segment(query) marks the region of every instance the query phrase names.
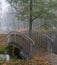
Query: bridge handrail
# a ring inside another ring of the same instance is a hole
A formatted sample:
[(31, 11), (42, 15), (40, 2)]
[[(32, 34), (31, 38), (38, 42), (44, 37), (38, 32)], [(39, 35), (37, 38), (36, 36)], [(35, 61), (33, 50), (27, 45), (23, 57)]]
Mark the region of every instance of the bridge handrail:
[(30, 37), (25, 34), (21, 32), (11, 31), (13, 32), (9, 32), (7, 35), (7, 39), (9, 36), (9, 35), (14, 34), (18, 34), (19, 35), (20, 34), (26, 37), (26, 39), (29, 39), (32, 43), (33, 47), (35, 44), (35, 43)]
[[(51, 53), (52, 51), (52, 46), (54, 43), (54, 39), (49, 36), (46, 34), (41, 33), (34, 31), (31, 32), (34, 33), (40, 36), (40, 38), (43, 37), (45, 37), (48, 42), (49, 39), (50, 42), (51, 51), (50, 49)], [(34, 42), (35, 42), (35, 41), (34, 40)]]
[[(32, 34), (34, 32), (42, 36), (44, 36), (51, 40), (52, 44), (54, 42), (53, 37), (52, 39), (49, 35), (40, 33), (41, 32), (32, 31)], [(28, 37), (30, 38), (29, 35)]]
[[(50, 48), (46, 48), (45, 45), (43, 45), (44, 49), (48, 50), (47, 50), (52, 52), (52, 46), (54, 42), (53, 38), (50, 37), (51, 37), (45, 34), (43, 34), (38, 32), (34, 32), (33, 30), (32, 33), (36, 33), (38, 37), (40, 40), (38, 41), (37, 43), (40, 43), (40, 46), (43, 43), (43, 40), (45, 40), (45, 42), (47, 45), (46, 46), (49, 44), (50, 44)], [(23, 37), (23, 38), (25, 38), (27, 41), (29, 41), (29, 44), (32, 45), (29, 48), (30, 49), (30, 53), (29, 54), (31, 56), (31, 53), (32, 53), (32, 46), (35, 46), (35, 45), (38, 46), (35, 44), (35, 40), (32, 39), (30, 36), (30, 33), (28, 32), (28, 33), (27, 32), (16, 32), (16, 31), (13, 31), (8, 33), (7, 38), (9, 38), (9, 37), (11, 34), (14, 34), (14, 37), (16, 34), (22, 37), (21, 38)], [(33, 37), (33, 34), (32, 34), (32, 37)], [(14, 40), (14, 42), (17, 42)], [(38, 42), (41, 41), (41, 42)], [(29, 34), (27, 35), (27, 34)], [(43, 39), (41, 40), (41, 39)], [(40, 37), (40, 38), (39, 38)], [(15, 38), (14, 38), (15, 39)], [(46, 42), (47, 41), (47, 42)]]
[[(21, 38), (19, 37), (21, 39), (23, 37), (27, 42), (24, 43), (29, 45), (29, 48), (27, 45), (27, 50), (24, 50), (25, 49), (25, 45), (23, 48), (23, 51), (26, 51), (28, 53), (29, 57), (32, 57), (32, 47), (35, 46), (35, 42), (29, 37), (25, 34), (23, 33), (12, 31), (13, 32), (9, 32), (7, 36), (8, 40), (11, 34), (14, 34), (14, 38), (16, 34), (20, 36), (21, 36)], [(18, 42), (15, 40), (14, 40), (14, 42)], [(10, 42), (10, 41), (9, 40), (9, 42)], [(19, 43), (17, 43), (17, 44), (18, 44)], [(23, 43), (22, 42), (22, 44), (23, 44)], [(21, 46), (22, 46), (22, 45), (21, 44)], [(29, 50), (29, 51), (28, 52), (28, 50)]]

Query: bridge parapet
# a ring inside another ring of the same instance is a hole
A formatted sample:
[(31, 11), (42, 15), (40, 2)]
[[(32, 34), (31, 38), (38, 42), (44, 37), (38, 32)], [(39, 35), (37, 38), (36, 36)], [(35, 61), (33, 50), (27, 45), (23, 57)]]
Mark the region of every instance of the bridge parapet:
[(53, 52), (53, 49), (54, 39), (47, 35), (48, 34), (44, 34), (37, 32), (33, 31), (30, 33), (29, 32), (25, 33), (27, 35), (34, 41), (36, 46), (40, 46), (42, 48), (46, 51)]
[(9, 45), (14, 45), (20, 49), (21, 50), (25, 52), (28, 56), (29, 59), (32, 55), (31, 56), (32, 52), (32, 48), (35, 44), (33, 40), (29, 37), (26, 35), (22, 33), (13, 31), (14, 32), (10, 32), (7, 37), (8, 39), (8, 45), (11, 46)]
[[(7, 37), (8, 37), (8, 45), (10, 46), (10, 45), (15, 45), (17, 48), (19, 48), (21, 51), (24, 51), (22, 53), (25, 52), (26, 54), (25, 55), (27, 54), (27, 58), (29, 58), (32, 57), (33, 52), (36, 53), (34, 52), (35, 51), (37, 50), (38, 53), (38, 50), (40, 48), (44, 49), (44, 51), (49, 51), (49, 52), (52, 52), (53, 51), (53, 43), (54, 43), (53, 39), (47, 35), (45, 35), (46, 34), (38, 33), (38, 32), (35, 32), (34, 31), (30, 33), (29, 32), (24, 32), (25, 33), (15, 32), (15, 31), (9, 33)], [(38, 49), (33, 48), (33, 46), (39, 47)], [(39, 46), (40, 46), (40, 47)], [(34, 49), (34, 50), (33, 49)]]

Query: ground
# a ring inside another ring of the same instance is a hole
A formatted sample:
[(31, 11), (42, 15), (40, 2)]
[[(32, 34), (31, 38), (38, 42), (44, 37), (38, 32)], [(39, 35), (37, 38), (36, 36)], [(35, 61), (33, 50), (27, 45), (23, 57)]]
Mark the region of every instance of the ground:
[(0, 46), (6, 46), (7, 44), (7, 34), (0, 34)]
[[(43, 52), (41, 53), (42, 52), (34, 54), (32, 59), (30, 60), (19, 60), (21, 59), (18, 60), (7, 62), (6, 61), (0, 62), (0, 65), (57, 65), (57, 55), (53, 53), (47, 52)], [(5, 34), (0, 34), (0, 48), (4, 46), (7, 46), (7, 35)]]

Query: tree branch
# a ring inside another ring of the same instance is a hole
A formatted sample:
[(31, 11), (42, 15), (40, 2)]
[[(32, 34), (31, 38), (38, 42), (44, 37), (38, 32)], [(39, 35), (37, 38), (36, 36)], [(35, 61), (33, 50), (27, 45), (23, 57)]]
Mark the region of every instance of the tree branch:
[(33, 21), (38, 18), (41, 14), (38, 15), (31, 20)]
[(8, 1), (13, 8), (17, 11), (19, 11), (17, 7), (13, 5), (12, 4), (10, 1)]

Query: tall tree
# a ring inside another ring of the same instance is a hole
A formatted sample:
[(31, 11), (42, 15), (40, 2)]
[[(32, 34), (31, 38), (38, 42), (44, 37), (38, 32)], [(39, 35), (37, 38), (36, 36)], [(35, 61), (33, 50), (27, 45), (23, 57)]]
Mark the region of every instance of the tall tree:
[(18, 20), (20, 19), (24, 21), (28, 21), (29, 23), (29, 30), (31, 33), (32, 29), (32, 22), (36, 19), (56, 19), (57, 17), (52, 11), (52, 10), (56, 10), (57, 8), (57, 0), (7, 0), (11, 5), (12, 6), (14, 7), (17, 13), (16, 18), (17, 16)]

